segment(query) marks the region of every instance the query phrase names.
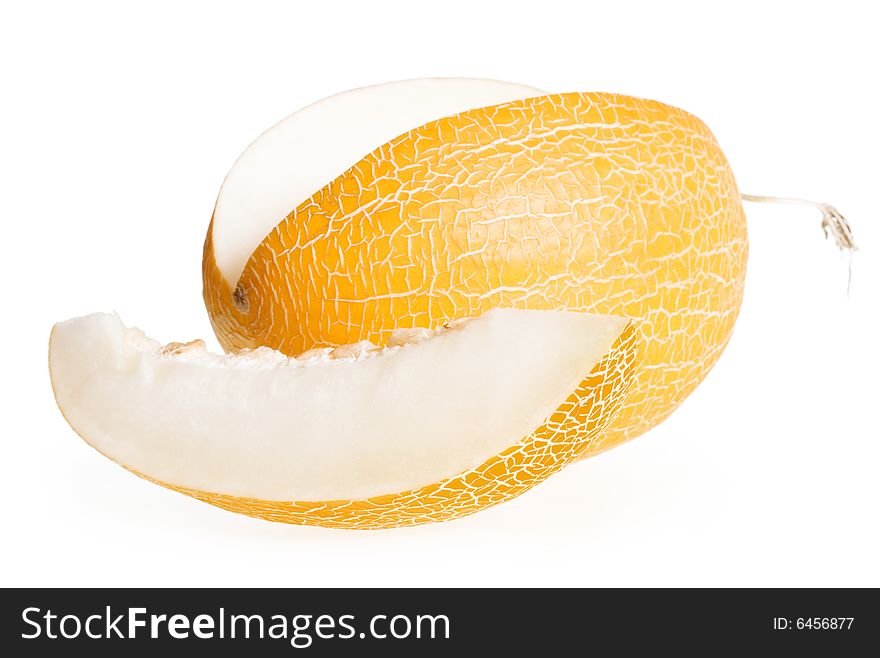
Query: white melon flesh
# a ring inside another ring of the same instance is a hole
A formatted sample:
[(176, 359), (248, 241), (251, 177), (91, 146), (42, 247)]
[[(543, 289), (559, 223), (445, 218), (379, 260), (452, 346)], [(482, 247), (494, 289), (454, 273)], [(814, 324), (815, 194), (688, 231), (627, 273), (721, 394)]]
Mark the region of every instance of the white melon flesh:
[(491, 80), (463, 78), (428, 78), (407, 80), (355, 89), (320, 100), (287, 117), (261, 135), (244, 151), (228, 174), (219, 193), (214, 213), (213, 236), (216, 263), (225, 280), (234, 286), (252, 252), (277, 224), (300, 204), (374, 150), (394, 138), (431, 121), (470, 110), (543, 94), (540, 90), (522, 85)]
[(609, 349), (628, 323), (622, 318), (581, 313), (498, 309), (450, 328), (398, 335), (398, 345), (380, 349), (366, 344), (316, 351), (292, 359), (267, 348), (226, 356), (208, 353), (201, 344), (163, 347), (138, 330), (126, 328), (116, 315), (94, 314), (55, 325), (50, 342), (50, 370), (57, 401), (67, 420), (88, 443), (115, 461), (146, 476), (179, 487), (266, 500), (301, 501), (356, 499), (403, 491), (437, 482), (476, 466), (526, 437), (565, 401)]

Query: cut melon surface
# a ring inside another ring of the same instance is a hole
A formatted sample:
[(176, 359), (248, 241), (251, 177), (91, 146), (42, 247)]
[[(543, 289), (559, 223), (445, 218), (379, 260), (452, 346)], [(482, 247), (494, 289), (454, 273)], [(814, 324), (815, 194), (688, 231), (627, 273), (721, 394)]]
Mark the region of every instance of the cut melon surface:
[(216, 262), (225, 279), (233, 288), (250, 255), (275, 226), (297, 206), (372, 151), (395, 137), (429, 122), (469, 110), (543, 94), (541, 90), (524, 85), (494, 80), (473, 78), (423, 78), (393, 82), (354, 89), (325, 98), (303, 108), (269, 128), (242, 153), (228, 174), (219, 192), (214, 215), (213, 234)]
[(521, 493), (575, 458), (613, 418), (628, 390), (636, 363), (635, 331), (625, 318), (579, 313), (499, 309), (440, 328), (398, 332), (385, 348), (366, 343), (313, 351), (292, 358), (266, 348), (226, 356), (209, 353), (200, 341), (162, 346), (136, 329), (128, 329), (116, 315), (96, 314), (57, 324), (50, 339), (50, 371), (57, 402), (69, 424), (95, 449), (147, 479), (229, 509), (278, 521), (345, 527), (383, 527), (454, 518)]

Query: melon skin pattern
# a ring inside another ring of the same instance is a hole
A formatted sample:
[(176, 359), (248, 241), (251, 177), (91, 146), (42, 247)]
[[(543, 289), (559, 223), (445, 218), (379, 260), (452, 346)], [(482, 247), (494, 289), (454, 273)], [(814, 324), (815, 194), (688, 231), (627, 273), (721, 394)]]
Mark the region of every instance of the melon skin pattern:
[(495, 307), (566, 310), (618, 315), (635, 320), (644, 353), (629, 398), (600, 441), (592, 441), (579, 456), (588, 456), (637, 436), (666, 418), (704, 378), (729, 340), (741, 302), (748, 247), (744, 212), (733, 174), (713, 135), (701, 121), (685, 111), (654, 101), (606, 93), (570, 93), (538, 96), (464, 112), (419, 126), (379, 147), (293, 209), (256, 248), (236, 283), (226, 280), (216, 263), (211, 222), (203, 257), (204, 297), (216, 334), (226, 350), (267, 346), (291, 355), (316, 346), (348, 344), (363, 339), (383, 343), (395, 328), (437, 325), (456, 317), (477, 315)]

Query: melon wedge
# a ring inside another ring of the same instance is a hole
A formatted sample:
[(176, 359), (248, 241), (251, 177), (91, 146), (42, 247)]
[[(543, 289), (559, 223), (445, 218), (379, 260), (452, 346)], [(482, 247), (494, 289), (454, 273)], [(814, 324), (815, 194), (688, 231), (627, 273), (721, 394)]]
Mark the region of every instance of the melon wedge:
[(57, 403), (68, 422), (95, 449), (144, 478), (227, 509), (275, 521), (340, 527), (377, 528), (451, 519), (518, 495), (571, 461), (599, 437), (621, 405), (631, 384), (637, 353), (634, 327), (624, 318), (580, 313), (499, 309), (440, 328), (396, 332), (385, 348), (366, 343), (310, 351), (293, 359), (266, 347), (229, 355), (211, 354), (200, 341), (162, 346), (138, 330), (126, 328), (116, 315), (96, 314), (56, 324), (50, 339), (49, 366)]

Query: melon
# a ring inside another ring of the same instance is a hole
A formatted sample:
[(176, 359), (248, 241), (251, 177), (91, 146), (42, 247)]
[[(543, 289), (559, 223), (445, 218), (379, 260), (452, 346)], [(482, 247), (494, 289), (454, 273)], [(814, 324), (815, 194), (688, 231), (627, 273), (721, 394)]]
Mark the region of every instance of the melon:
[(703, 379), (728, 343), (742, 298), (748, 246), (744, 211), (734, 176), (714, 136), (703, 122), (685, 111), (659, 102), (610, 93), (546, 93), (520, 85), (478, 80), (423, 79), (376, 86), (332, 96), (288, 117), (259, 137), (239, 159), (222, 184), (206, 240), (203, 259), (204, 297), (215, 332), (224, 348), (231, 350), (267, 346), (291, 355), (318, 346), (335, 346), (365, 340), (383, 343), (395, 329), (441, 324), (455, 317), (477, 315), (496, 307), (577, 311), (624, 316), (635, 321), (645, 350), (631, 395), (603, 441), (584, 453), (588, 455), (639, 435), (667, 417)]
[(56, 324), (50, 339), (50, 373), (58, 405), (72, 427), (95, 449), (142, 477), (223, 508), (275, 521), (349, 528), (380, 528), (451, 519), (514, 497), (548, 477), (602, 438), (603, 430), (619, 410), (631, 386), (637, 358), (637, 333), (625, 318), (580, 313), (497, 309), (441, 327), (399, 331), (382, 347), (367, 342), (310, 351), (293, 358), (265, 347), (229, 355), (210, 354), (201, 340), (162, 346), (108, 313), (91, 315)]
[(380, 528), (451, 519), (511, 499), (576, 459), (593, 455), (641, 434), (670, 415), (709, 372), (730, 338), (742, 299), (748, 246), (743, 201), (797, 203), (819, 208), (823, 228), (842, 249), (855, 249), (849, 225), (833, 207), (795, 198), (742, 195), (718, 143), (704, 123), (685, 111), (656, 101), (599, 92), (549, 94), (533, 87), (489, 80), (452, 78), (411, 80), (352, 90), (318, 101), (272, 126), (243, 152), (221, 185), (203, 249), (204, 302), (225, 355), (211, 354), (200, 341), (162, 346), (109, 314), (86, 316), (55, 325), (50, 343), (50, 371), (58, 405), (71, 425), (94, 449), (148, 480), (226, 509), (274, 521), (348, 528)]

